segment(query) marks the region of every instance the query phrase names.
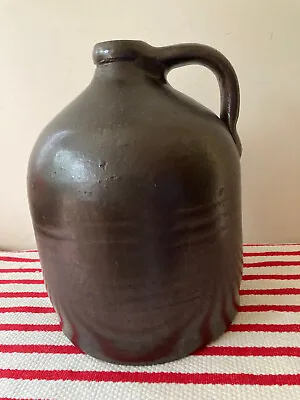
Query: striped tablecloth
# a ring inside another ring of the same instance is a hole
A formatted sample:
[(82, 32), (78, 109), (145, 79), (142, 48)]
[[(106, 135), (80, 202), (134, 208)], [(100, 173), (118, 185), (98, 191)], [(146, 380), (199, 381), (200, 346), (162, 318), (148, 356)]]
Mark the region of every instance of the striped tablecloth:
[(119, 366), (101, 362), (79, 352), (60, 331), (57, 318), (45, 291), (37, 252), (0, 253), (0, 399), (78, 399), (82, 400), (105, 399), (155, 400), (243, 399), (300, 400), (300, 245), (285, 245), (277, 246), (249, 245), (244, 248), (244, 273), (241, 291), (241, 310), (228, 332), (208, 347), (182, 360), (156, 366), (138, 367)]

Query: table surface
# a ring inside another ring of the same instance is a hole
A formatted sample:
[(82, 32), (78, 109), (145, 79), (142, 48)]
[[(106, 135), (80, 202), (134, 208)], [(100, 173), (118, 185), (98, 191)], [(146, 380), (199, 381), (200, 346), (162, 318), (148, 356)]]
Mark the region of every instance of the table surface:
[(95, 399), (150, 400), (249, 399), (300, 400), (300, 245), (244, 245), (244, 268), (241, 292), (241, 305), (238, 315), (226, 333), (208, 347), (182, 360), (156, 366), (132, 367), (114, 365), (99, 361), (79, 352), (61, 332), (56, 315), (47, 296), (36, 251), (0, 253), (0, 399), (25, 399), (90, 400)]

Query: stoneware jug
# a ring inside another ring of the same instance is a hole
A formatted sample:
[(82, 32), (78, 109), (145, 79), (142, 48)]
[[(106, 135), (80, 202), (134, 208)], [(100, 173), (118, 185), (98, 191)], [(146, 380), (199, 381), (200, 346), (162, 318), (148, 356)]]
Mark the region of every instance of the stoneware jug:
[[(165, 362), (184, 357), (222, 334), (237, 313), (242, 267), (242, 247), (240, 165), (241, 146), (236, 127), (239, 110), (239, 87), (236, 75), (229, 61), (217, 50), (201, 44), (184, 44), (157, 48), (140, 41), (121, 40), (95, 44), (92, 57), (96, 66), (93, 79), (83, 92), (49, 123), (38, 138), (31, 155), (28, 170), (28, 194), (32, 219), (43, 272), (50, 299), (61, 320), (63, 332), (76, 346), (94, 357), (111, 362), (130, 364), (148, 364)], [(173, 88), (167, 81), (167, 74), (173, 68), (192, 63), (203, 65), (211, 69), (218, 79), (221, 93), (221, 118), (203, 106)]]

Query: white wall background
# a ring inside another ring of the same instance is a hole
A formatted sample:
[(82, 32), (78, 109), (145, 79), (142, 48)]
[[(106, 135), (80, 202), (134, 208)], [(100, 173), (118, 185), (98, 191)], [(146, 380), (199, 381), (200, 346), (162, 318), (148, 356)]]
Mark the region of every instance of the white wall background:
[[(241, 85), (241, 112), (238, 126), (244, 149), (242, 161), (243, 175), (243, 200), (244, 242), (275, 242), (300, 241), (300, 0), (163, 0), (125, 0), (62, 0), (0, 0), (0, 244), (1, 249), (29, 248), (35, 245), (27, 203), (26, 186), (26, 171), (29, 154), (37, 136), (46, 123), (82, 90), (91, 79), (94, 68), (91, 57), (92, 47), (96, 42), (113, 39), (141, 39), (158, 46), (186, 42), (201, 42), (217, 48), (227, 56), (235, 67)], [(219, 95), (216, 82), (211, 73), (199, 67), (191, 66), (172, 72), (170, 80), (176, 87), (217, 111), (219, 107)]]

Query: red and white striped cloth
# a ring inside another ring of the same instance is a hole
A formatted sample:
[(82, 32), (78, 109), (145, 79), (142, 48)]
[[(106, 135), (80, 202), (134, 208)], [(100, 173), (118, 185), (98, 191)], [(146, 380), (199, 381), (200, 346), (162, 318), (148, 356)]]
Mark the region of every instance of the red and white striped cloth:
[(163, 400), (235, 399), (300, 400), (300, 245), (249, 245), (244, 247), (244, 274), (241, 292), (241, 305), (239, 314), (227, 332), (208, 347), (182, 360), (161, 365), (140, 367), (118, 366), (102, 362), (80, 353), (60, 331), (57, 317), (46, 294), (37, 252), (0, 253), (0, 399), (25, 399), (90, 400), (97, 399), (148, 400), (152, 399)]

